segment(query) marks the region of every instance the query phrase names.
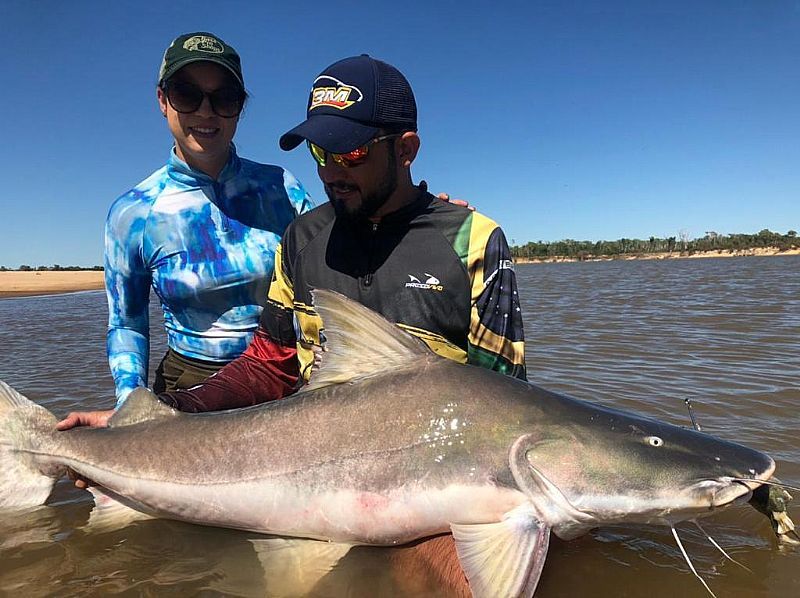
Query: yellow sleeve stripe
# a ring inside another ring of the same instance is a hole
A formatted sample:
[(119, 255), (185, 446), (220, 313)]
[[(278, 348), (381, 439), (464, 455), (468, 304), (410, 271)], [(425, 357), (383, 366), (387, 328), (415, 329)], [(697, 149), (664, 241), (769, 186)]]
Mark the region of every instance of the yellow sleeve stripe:
[(268, 299), (288, 310), (293, 309), (293, 302), (294, 296), (292, 283), (285, 277), (283, 267), (282, 244), (279, 244), (275, 253), (273, 277), (268, 292)]
[(426, 330), (398, 323), (397, 326), (420, 339), (435, 353), (441, 356), (460, 363), (467, 363), (468, 353), (456, 345), (452, 343), (442, 336)]
[(484, 258), (487, 244), (491, 234), (498, 226), (492, 219), (473, 211), (467, 260), (467, 267), (471, 280), (472, 287), (473, 319), (476, 315), (474, 305), (482, 293), (484, 286), (483, 282), (484, 276)]
[(314, 355), (311, 345), (321, 346), (320, 331), (322, 328), (322, 320), (315, 312), (306, 306), (297, 306), (294, 313), (297, 324), (300, 329), (300, 333), (297, 344), (297, 357), (300, 364), (300, 372), (307, 382), (311, 373), (311, 369), (314, 359)]

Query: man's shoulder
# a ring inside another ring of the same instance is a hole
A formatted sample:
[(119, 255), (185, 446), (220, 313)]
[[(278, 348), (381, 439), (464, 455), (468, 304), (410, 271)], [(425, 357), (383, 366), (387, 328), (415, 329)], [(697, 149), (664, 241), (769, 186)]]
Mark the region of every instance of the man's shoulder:
[(428, 208), (422, 217), (432, 219), (438, 227), (445, 229), (457, 229), (460, 234), (467, 234), (474, 239), (489, 236), (495, 230), (500, 228), (496, 221), (476, 210), (444, 201), (432, 196)]

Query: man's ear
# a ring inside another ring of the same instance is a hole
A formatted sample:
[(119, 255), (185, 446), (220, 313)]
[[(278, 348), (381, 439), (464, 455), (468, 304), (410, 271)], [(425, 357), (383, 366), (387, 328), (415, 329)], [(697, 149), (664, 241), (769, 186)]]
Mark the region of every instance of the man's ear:
[(167, 100), (166, 95), (160, 85), (157, 89), (157, 95), (160, 111), (165, 118), (167, 115)]
[(399, 162), (402, 166), (408, 169), (416, 157), (420, 147), (421, 142), (417, 133), (415, 132), (407, 131), (401, 136), (398, 149), (398, 156)]

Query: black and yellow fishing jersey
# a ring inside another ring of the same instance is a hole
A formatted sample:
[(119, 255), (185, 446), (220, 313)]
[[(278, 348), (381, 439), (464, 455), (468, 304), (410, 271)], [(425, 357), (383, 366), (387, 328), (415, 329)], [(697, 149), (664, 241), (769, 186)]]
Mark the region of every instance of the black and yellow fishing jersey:
[(284, 346), (297, 342), (301, 371), (307, 378), (314, 355), (307, 345), (321, 345), (325, 338), (321, 320), (313, 310), (311, 290), (324, 288), (337, 291), (379, 313), (422, 340), (436, 353), (463, 363), (474, 364), (524, 379), (525, 371), (523, 326), (513, 264), (504, 234), (496, 223), (477, 212), (439, 200), (422, 188), (415, 202), (382, 218), (380, 222), (338, 216), (329, 202), (296, 219), (288, 228), (276, 253), (275, 268), (266, 306), (261, 318), (261, 329)]
[(435, 352), (460, 362), (473, 364), (525, 379), (523, 327), (512, 261), (503, 232), (493, 221), (477, 213), (436, 199), (421, 186), (417, 201), (385, 217), (379, 223), (336, 216), (333, 206), (328, 203), (297, 218), (287, 229), (275, 256), (275, 268), (259, 327), (247, 351), (199, 385), (161, 393), (158, 398), (182, 411), (209, 411), (253, 405), (292, 394), (310, 374), (314, 355), (309, 345), (321, 345), (325, 341), (321, 318), (313, 311), (311, 289), (335, 290), (365, 305), (424, 341)]

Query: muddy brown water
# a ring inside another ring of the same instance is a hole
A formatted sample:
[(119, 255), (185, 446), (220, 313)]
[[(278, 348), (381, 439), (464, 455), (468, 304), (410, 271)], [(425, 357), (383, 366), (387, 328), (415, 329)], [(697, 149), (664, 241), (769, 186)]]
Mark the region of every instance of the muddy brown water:
[[(680, 425), (690, 425), (683, 398), (692, 398), (696, 417), (707, 432), (769, 452), (778, 462), (777, 475), (788, 483), (800, 484), (800, 256), (782, 257), (530, 265), (518, 265), (517, 272), (526, 323), (528, 369), (530, 381), (577, 397), (653, 416)], [(111, 532), (93, 533), (82, 530), (92, 506), (91, 496), (62, 480), (45, 507), (23, 514), (0, 514), (0, 595), (41, 596), (162, 595), (269, 595), (269, 584), (250, 541), (254, 534), (165, 521), (144, 521)], [(111, 404), (112, 386), (105, 359), (105, 297), (100, 291), (77, 294), (0, 300), (0, 378), (59, 415), (78, 409), (105, 408)], [(629, 527), (600, 529), (569, 543), (553, 539), (536, 596), (708, 596), (687, 566), (667, 528)], [(778, 545), (765, 517), (743, 504), (704, 519), (704, 528), (750, 572), (728, 561), (689, 523), (678, 526), (696, 568), (719, 597), (800, 596), (800, 549)], [(360, 570), (342, 573), (336, 585), (318, 589), (318, 595), (396, 595), (400, 590), (382, 577), (380, 552)], [(165, 348), (156, 306), (152, 312), (154, 363)], [(414, 595), (448, 595), (445, 590), (418, 579)], [(789, 511), (799, 521), (800, 495)]]

